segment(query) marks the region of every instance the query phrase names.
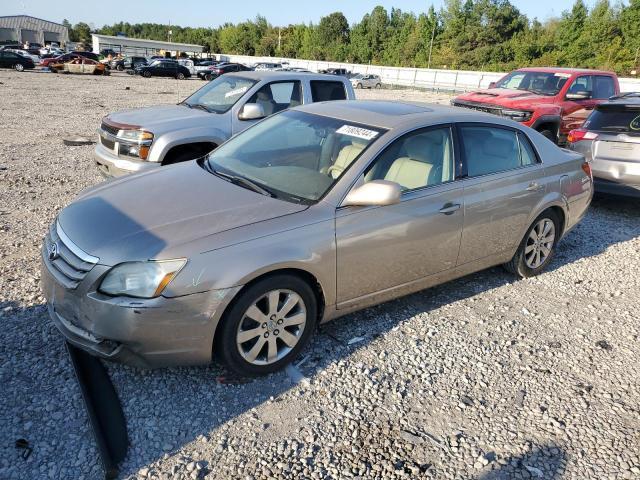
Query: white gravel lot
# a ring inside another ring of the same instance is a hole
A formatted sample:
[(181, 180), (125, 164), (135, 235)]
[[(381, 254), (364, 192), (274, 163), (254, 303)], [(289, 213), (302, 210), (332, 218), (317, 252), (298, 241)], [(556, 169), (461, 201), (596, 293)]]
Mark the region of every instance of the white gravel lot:
[[(584, 221), (562, 241), (550, 271), (536, 278), (518, 281), (498, 267), (328, 323), (314, 338), (298, 370), (307, 378), (295, 384), (285, 372), (238, 385), (220, 384), (215, 378), (225, 373), (217, 366), (146, 371), (108, 364), (128, 422), (130, 449), (122, 470), (122, 478), (298, 478), (597, 479), (640, 478), (640, 202), (598, 197)], [(0, 71), (0, 478), (98, 479), (102, 471), (79, 390), (60, 336), (48, 319), (39, 288), (39, 250), (44, 233), (58, 211), (82, 189), (102, 180), (93, 164), (92, 146), (66, 147), (61, 138), (76, 134), (93, 136), (102, 116), (116, 109), (175, 102), (203, 84), (198, 81), (135, 78), (124, 75), (85, 77)], [(448, 102), (448, 96), (405, 90), (358, 91), (358, 97)], [(13, 446), (17, 438), (27, 439), (34, 451), (25, 461)], [(347, 345), (356, 336), (363, 340)]]

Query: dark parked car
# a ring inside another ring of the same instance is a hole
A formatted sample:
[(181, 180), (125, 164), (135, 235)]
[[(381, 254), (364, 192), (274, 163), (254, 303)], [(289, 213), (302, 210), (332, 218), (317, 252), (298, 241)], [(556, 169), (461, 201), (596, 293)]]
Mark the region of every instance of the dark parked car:
[(146, 57), (135, 56), (115, 59), (110, 62), (110, 68), (120, 71), (124, 71), (126, 69), (134, 69), (138, 66), (143, 66), (148, 64)]
[(617, 95), (596, 106), (581, 128), (572, 130), (568, 136), (570, 148), (584, 155), (591, 164), (596, 192), (608, 193), (640, 198), (640, 92)]
[(178, 79), (182, 79), (189, 78), (191, 75), (188, 69), (177, 62), (177, 61), (169, 59), (159, 59), (154, 61), (148, 65), (140, 65), (135, 68), (135, 73), (141, 75), (146, 78), (149, 78), (153, 76), (164, 77), (172, 77)]
[(244, 65), (235, 63), (224, 63), (213, 66), (206, 70), (199, 71), (197, 75), (200, 79), (208, 81), (212, 80), (224, 74), (232, 72), (247, 71), (251, 71), (252, 69)]
[(0, 51), (0, 67), (5, 68), (12, 68), (18, 71), (22, 71), (26, 69), (33, 69), (35, 65), (32, 59), (28, 57), (20, 55), (14, 52), (6, 51), (2, 50), (4, 51)]

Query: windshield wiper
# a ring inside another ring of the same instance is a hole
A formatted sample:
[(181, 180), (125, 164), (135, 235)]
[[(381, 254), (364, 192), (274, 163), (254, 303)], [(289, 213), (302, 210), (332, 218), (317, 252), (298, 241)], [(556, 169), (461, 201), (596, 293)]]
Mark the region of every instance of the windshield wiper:
[(202, 104), (190, 104), (191, 108), (197, 108), (203, 110), (207, 112), (210, 112), (210, 109), (204, 105)]
[(228, 180), (232, 183), (249, 189), (266, 196), (274, 197), (275, 196), (272, 192), (261, 186), (249, 179), (245, 177), (224, 172), (214, 169), (209, 163), (209, 170), (213, 173)]

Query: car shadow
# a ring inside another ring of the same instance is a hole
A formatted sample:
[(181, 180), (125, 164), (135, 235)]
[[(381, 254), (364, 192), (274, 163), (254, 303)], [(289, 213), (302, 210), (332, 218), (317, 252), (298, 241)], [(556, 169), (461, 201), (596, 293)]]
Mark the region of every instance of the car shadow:
[[(0, 443), (11, 446), (19, 437), (29, 440), (34, 451), (24, 464), (17, 451), (13, 463), (24, 472), (31, 468), (34, 475), (40, 464), (56, 464), (59, 471), (73, 472), (76, 465), (89, 465), (91, 470), (81, 472), (88, 478), (101, 477), (101, 469), (80, 393), (61, 337), (49, 320), (45, 306), (41, 304), (23, 307), (12, 301), (0, 302), (0, 314), (8, 342), (0, 342), (0, 358), (5, 365), (0, 372), (2, 386), (10, 382), (22, 392), (22, 399), (4, 394), (0, 399), (0, 412), (5, 418), (18, 418), (0, 433)], [(206, 441), (248, 411), (259, 429), (262, 424), (254, 409), (273, 401), (298, 384), (300, 379), (286, 371), (255, 379), (236, 378), (219, 365), (172, 368), (147, 371), (108, 362), (107, 367), (120, 399), (126, 417), (130, 444), (128, 457), (123, 466), (122, 476), (128, 476), (193, 442)], [(418, 314), (426, 314), (446, 305), (516, 282), (513, 276), (496, 267), (355, 313), (321, 326), (310, 344), (300, 355), (295, 371), (311, 380), (333, 364), (351, 356), (391, 330), (398, 328)], [(597, 198), (589, 214), (591, 221), (582, 223), (562, 242), (550, 268), (554, 270), (588, 256), (598, 255), (613, 245), (640, 236), (640, 208), (632, 204), (619, 205), (614, 200)], [(534, 479), (538, 473), (526, 466), (542, 470), (546, 478), (555, 478), (562, 473), (564, 452), (551, 445), (510, 460), (509, 464), (480, 477), (484, 480), (510, 477), (509, 468), (524, 468)], [(43, 393), (48, 396), (46, 409), (33, 407), (31, 403)], [(221, 456), (233, 439), (229, 438), (215, 449)], [(544, 469), (540, 468), (537, 459), (544, 459)]]
[(562, 479), (564, 475), (566, 464), (566, 455), (563, 449), (553, 444), (549, 444), (540, 447), (536, 447), (523, 454), (506, 458), (503, 464), (498, 464), (497, 468), (480, 475), (476, 480), (510, 480), (515, 478), (530, 479), (534, 479), (538, 478), (546, 480)]

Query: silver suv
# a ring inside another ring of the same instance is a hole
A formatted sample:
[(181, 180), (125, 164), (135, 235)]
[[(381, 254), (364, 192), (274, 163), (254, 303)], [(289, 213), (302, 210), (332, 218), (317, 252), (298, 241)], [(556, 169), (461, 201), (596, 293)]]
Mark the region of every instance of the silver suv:
[(110, 114), (104, 117), (98, 130), (99, 140), (95, 149), (95, 157), (98, 168), (105, 176), (116, 176), (154, 169), (160, 166), (199, 158), (211, 151), (232, 136), (244, 130), (261, 119), (288, 108), (319, 101), (355, 99), (353, 89), (347, 78), (294, 72), (253, 72), (249, 71), (223, 75), (211, 82), (177, 105), (164, 105), (123, 111)]
[(611, 98), (606, 102), (597, 106), (581, 128), (571, 131), (568, 138), (571, 149), (583, 154), (591, 162), (596, 191), (627, 196), (640, 197), (640, 93), (626, 93)]

